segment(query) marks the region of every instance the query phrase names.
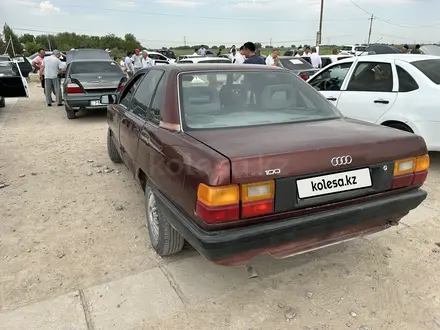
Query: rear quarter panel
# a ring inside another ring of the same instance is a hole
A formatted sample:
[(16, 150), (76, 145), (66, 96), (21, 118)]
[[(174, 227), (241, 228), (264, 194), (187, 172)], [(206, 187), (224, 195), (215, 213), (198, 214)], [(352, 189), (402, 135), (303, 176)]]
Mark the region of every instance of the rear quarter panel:
[(229, 160), (205, 145), (181, 132), (174, 132), (158, 127), (157, 129), (149, 130), (148, 133), (151, 143), (147, 143), (142, 136), (139, 146), (139, 165), (142, 170), (155, 185), (163, 193), (194, 220), (197, 219), (194, 214), (197, 197), (197, 190), (200, 183), (204, 183), (208, 185), (224, 185), (230, 183), (230, 165)]

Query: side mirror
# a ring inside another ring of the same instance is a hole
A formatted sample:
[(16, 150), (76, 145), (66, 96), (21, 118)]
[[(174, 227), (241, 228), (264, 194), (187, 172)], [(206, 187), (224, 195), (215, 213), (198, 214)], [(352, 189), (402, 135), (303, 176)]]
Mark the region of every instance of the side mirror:
[(116, 104), (118, 99), (118, 98), (117, 94), (105, 94), (107, 95), (102, 95), (100, 99), (100, 103), (104, 105), (112, 104)]

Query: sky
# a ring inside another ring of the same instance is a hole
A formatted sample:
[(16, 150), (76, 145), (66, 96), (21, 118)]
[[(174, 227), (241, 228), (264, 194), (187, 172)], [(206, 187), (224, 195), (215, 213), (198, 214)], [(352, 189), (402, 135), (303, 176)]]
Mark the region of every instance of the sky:
[[(321, 0), (74, 0), (51, 0), (47, 1), (35, 0), (0, 0), (0, 24), (8, 23), (18, 34), (28, 33), (41, 34), (64, 32), (73, 32), (92, 35), (103, 35), (111, 33), (122, 36), (126, 33), (133, 33), (143, 46), (152, 48), (165, 46), (170, 47), (186, 44), (190, 45), (205, 44), (210, 45), (240, 45), (247, 41), (260, 42), (264, 45), (285, 46), (304, 44), (314, 44), (319, 26)], [(358, 44), (367, 43), (371, 13), (374, 15), (371, 38), (371, 43), (380, 42), (400, 44), (427, 43), (440, 42), (439, 0), (324, 0), (322, 36), (322, 44)]]

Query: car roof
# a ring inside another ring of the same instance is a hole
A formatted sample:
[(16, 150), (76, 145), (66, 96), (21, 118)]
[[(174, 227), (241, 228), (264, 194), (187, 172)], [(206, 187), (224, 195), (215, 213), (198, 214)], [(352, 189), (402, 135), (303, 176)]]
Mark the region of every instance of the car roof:
[(110, 59), (75, 59), (68, 63), (77, 62), (115, 62), (114, 60)]
[[(262, 65), (254, 64), (234, 64), (224, 62), (226, 63), (203, 63), (195, 64), (197, 63), (179, 64), (163, 66), (159, 66), (158, 69), (167, 71), (168, 72), (176, 71), (180, 73), (188, 72), (205, 71), (265, 71), (269, 71), (280, 70), (285, 71), (285, 69), (279, 67), (273, 66)], [(153, 67), (151, 68), (141, 69), (146, 71), (157, 68)]]
[[(341, 63), (352, 62), (359, 58), (365, 59), (369, 59), (370, 58), (375, 60), (373, 61), (388, 60), (399, 60), (409, 62), (409, 63), (422, 60), (430, 60), (435, 59), (440, 60), (439, 56), (430, 55), (414, 54), (400, 54), (396, 53), (394, 54), (376, 54), (358, 57), (355, 57), (355, 56), (339, 60), (338, 63)], [(342, 56), (344, 55), (339, 55)]]
[(68, 51), (67, 54), (67, 62), (69, 63), (73, 61), (82, 60), (96, 60), (94, 59), (103, 60), (111, 60), (111, 58), (109, 53), (103, 50), (97, 49), (74, 49), (76, 50)]
[(230, 63), (230, 60), (226, 58), (222, 57), (194, 57), (190, 58), (182, 59), (181, 62), (186, 61), (191, 61), (191, 59), (195, 63), (206, 61), (218, 60), (222, 61), (226, 63)]

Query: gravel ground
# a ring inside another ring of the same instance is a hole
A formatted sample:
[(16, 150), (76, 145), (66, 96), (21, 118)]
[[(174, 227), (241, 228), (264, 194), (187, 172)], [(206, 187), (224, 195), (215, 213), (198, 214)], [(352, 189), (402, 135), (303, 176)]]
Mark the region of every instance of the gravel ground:
[[(31, 99), (19, 99), (14, 107), (7, 100), (7, 107), (0, 110), (0, 246), (0, 313), (82, 288), (107, 282), (159, 266), (180, 262), (197, 254), (190, 246), (177, 256), (164, 259), (157, 257), (148, 242), (142, 192), (125, 166), (111, 164), (106, 152), (106, 122), (105, 111), (83, 114), (75, 120), (66, 120), (64, 107), (45, 107), (42, 90), (36, 83), (30, 83)], [(146, 327), (145, 329), (326, 329), (440, 329), (440, 226), (439, 222), (440, 200), (440, 156), (433, 153), (431, 169), (426, 187), (430, 196), (421, 207), (409, 215), (407, 224), (381, 234), (282, 261), (275, 261), (262, 257), (253, 262), (260, 276), (221, 295), (203, 301), (186, 304), (185, 310)], [(202, 265), (199, 272), (206, 271)]]

